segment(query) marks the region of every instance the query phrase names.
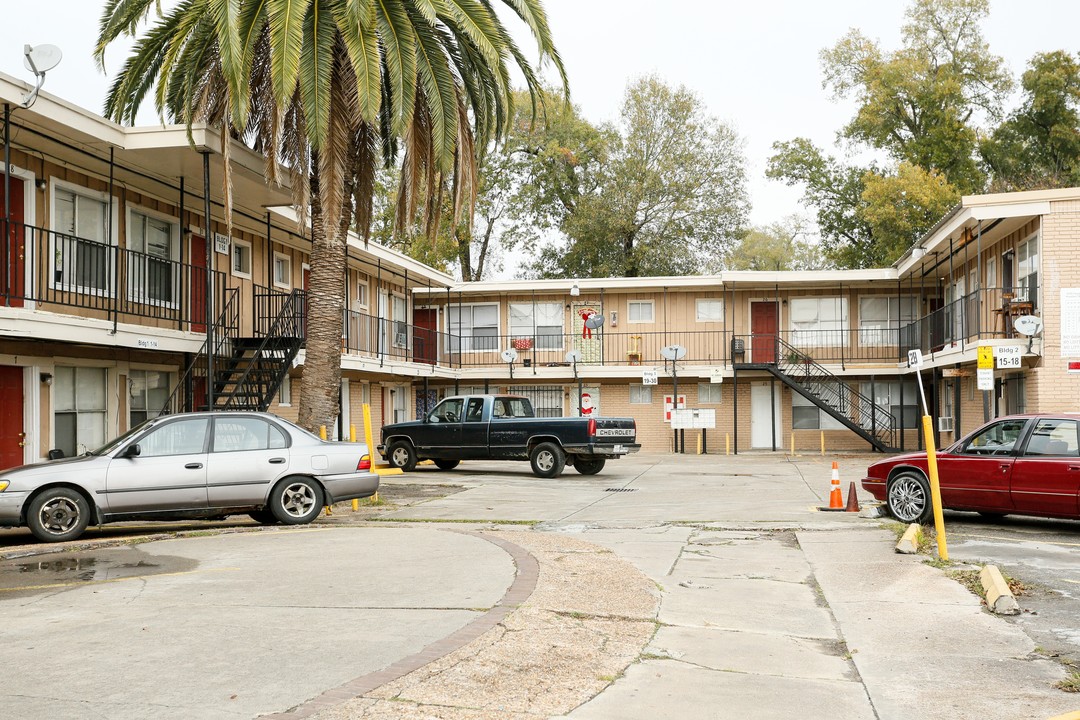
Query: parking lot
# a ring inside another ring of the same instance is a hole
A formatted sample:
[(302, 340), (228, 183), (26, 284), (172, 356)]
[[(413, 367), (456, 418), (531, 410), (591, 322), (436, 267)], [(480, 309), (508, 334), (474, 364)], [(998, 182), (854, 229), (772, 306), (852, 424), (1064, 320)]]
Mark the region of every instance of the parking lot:
[[(703, 703), (727, 702), (735, 717), (774, 717), (779, 704), (810, 698), (809, 717), (1046, 717), (1080, 707), (1076, 697), (1052, 688), (1065, 675), (1061, 659), (1079, 661), (1080, 523), (1007, 517), (991, 523), (971, 513), (946, 514), (953, 561), (992, 561), (1029, 586), (1022, 615), (1008, 620), (987, 615), (972, 595), (922, 560), (892, 555), (889, 521), (819, 510), (829, 491), (831, 457), (636, 455), (612, 463), (599, 475), (535, 479), (524, 463), (476, 462), (445, 472), (429, 467), (383, 480), (382, 505), (340, 506), (305, 529), (262, 528), (249, 521), (105, 526), (66, 548), (36, 545), (25, 530), (0, 530), (0, 659), (7, 669), (0, 704), (21, 717), (259, 717), (392, 717), (410, 702), (420, 717), (437, 705), (441, 717), (536, 717), (610, 718), (702, 715)], [(934, 690), (917, 679), (896, 677), (896, 665), (917, 662), (924, 669), (940, 664)], [(842, 486), (858, 479), (873, 455), (839, 457)], [(990, 680), (1011, 688), (1011, 700), (978, 697), (978, 688)], [(895, 642), (906, 612), (920, 625), (917, 635)], [(507, 644), (533, 638), (527, 649)]]

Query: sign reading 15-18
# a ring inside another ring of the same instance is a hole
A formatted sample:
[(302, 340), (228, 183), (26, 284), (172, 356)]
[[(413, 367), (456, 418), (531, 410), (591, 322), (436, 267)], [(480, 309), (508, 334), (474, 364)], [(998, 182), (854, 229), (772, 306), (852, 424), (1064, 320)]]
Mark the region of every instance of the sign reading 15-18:
[(994, 347), (994, 356), (996, 360), (996, 367), (999, 369), (1017, 369), (1022, 367), (1023, 348), (1019, 346)]

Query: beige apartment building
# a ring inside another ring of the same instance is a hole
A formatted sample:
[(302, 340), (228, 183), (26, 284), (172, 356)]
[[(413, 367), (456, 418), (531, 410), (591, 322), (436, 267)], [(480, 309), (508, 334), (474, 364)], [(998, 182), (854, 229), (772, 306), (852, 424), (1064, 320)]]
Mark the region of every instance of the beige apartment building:
[[(914, 449), (922, 446), (918, 389), (907, 353), (921, 350), (923, 382), (941, 445), (998, 414), (1080, 409), (1080, 188), (967, 197), (893, 267), (859, 271), (733, 272), (712, 276), (463, 283), (390, 249), (349, 238), (341, 417), (331, 434), (344, 435), (369, 403), (375, 425), (415, 418), (446, 394), (483, 391), (525, 393), (542, 415), (601, 414), (635, 417), (644, 451), (730, 452), (834, 449)], [(56, 448), (69, 454), (97, 446), (153, 414), (211, 406), (263, 408), (294, 419), (303, 385), (306, 276), (310, 242), (296, 227), (289, 188), (265, 185), (262, 158), (237, 143), (231, 148), (235, 207), (230, 230), (223, 211), (221, 139), (213, 130), (169, 127), (127, 129), (44, 93), (30, 109), (19, 107), (26, 85), (0, 74), (0, 102), (5, 105), (4, 243), (0, 247), (0, 416), (0, 466), (37, 461)], [(978, 380), (979, 354), (1000, 366)]]

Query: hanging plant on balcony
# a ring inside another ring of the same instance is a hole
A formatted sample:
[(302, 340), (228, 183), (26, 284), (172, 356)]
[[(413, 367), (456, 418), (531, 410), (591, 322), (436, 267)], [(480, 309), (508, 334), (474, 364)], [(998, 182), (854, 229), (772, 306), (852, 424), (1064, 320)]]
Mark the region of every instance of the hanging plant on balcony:
[(519, 351), (527, 351), (533, 349), (533, 338), (523, 337), (521, 338), (516, 338), (512, 340), (512, 345), (515, 350)]

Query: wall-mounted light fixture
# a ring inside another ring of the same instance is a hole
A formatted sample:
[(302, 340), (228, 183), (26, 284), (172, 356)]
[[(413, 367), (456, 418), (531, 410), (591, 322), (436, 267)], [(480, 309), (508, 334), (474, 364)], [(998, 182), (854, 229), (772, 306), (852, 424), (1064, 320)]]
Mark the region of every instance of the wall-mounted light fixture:
[(570, 295), (574, 297), (580, 296), (580, 289), (576, 281), (572, 286), (570, 290)]
[(927, 254), (927, 250), (920, 246), (912, 248), (911, 255), (913, 259), (920, 259)]
[(36, 188), (40, 191), (44, 191), (47, 186), (47, 182), (44, 178), (40, 178), (35, 181)]
[(46, 372), (42, 372), (40, 375), (40, 383), (51, 386), (53, 379), (53, 374)]

